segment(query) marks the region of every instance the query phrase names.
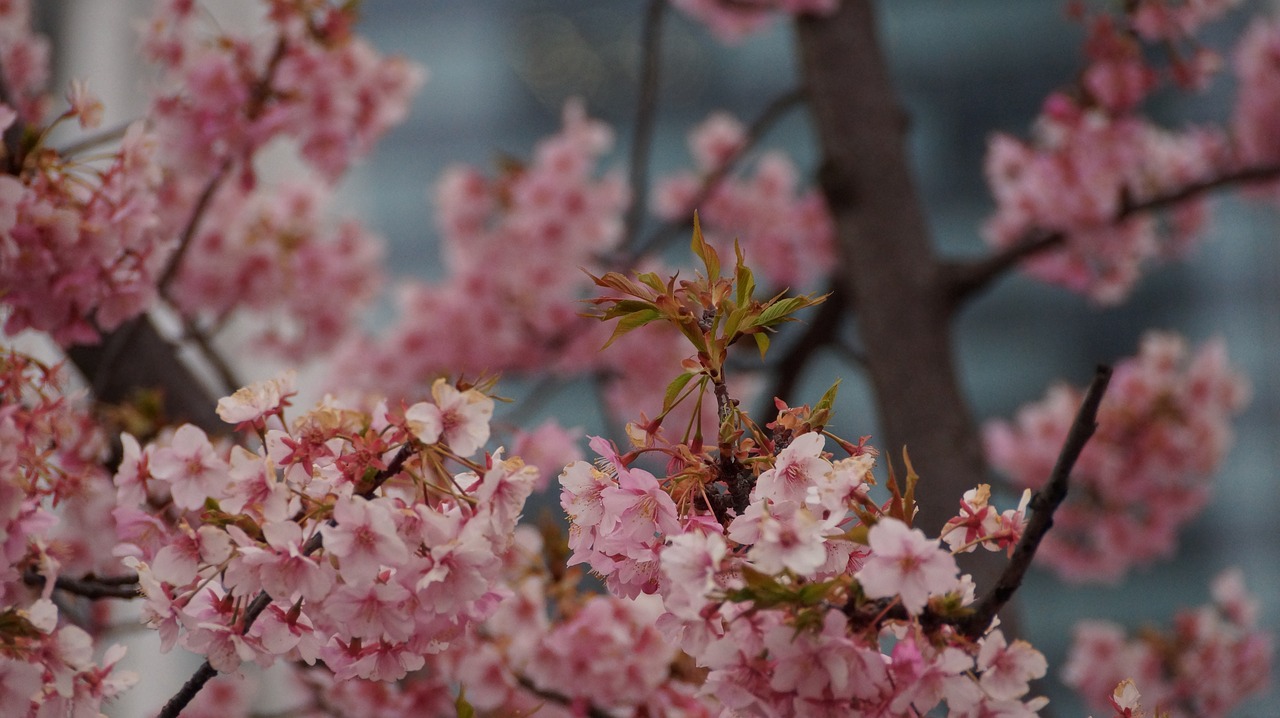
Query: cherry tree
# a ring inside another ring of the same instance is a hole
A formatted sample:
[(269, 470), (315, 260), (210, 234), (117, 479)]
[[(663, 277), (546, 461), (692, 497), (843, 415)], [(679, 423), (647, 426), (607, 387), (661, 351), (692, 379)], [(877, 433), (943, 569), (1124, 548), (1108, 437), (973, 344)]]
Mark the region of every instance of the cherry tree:
[[(1080, 73), (1049, 93), (1030, 131), (992, 136), (985, 166), (994, 202), (982, 257), (945, 256), (931, 236), (905, 149), (905, 126), (869, 0), (650, 0), (643, 18), (638, 106), (626, 164), (609, 168), (615, 132), (579, 100), (565, 104), (560, 130), (494, 168), (452, 167), (434, 189), (444, 268), (440, 279), (396, 285), (397, 318), (376, 334), (358, 322), (384, 284), (381, 240), (329, 206), (337, 183), (405, 113), (426, 72), (360, 38), (355, 3), (267, 0), (245, 33), (212, 23), (193, 0), (162, 0), (139, 27), (151, 101), (139, 121), (104, 131), (91, 77), (57, 95), (47, 87), (51, 44), (33, 29), (27, 2), (0, 7), (0, 111), (5, 165), (0, 180), (0, 290), (7, 336), (45, 336), (61, 353), (49, 361), (12, 348), (0, 360), (0, 452), (4, 559), (0, 606), (0, 703), (14, 715), (92, 715), (139, 680), (104, 636), (126, 619), (114, 602), (134, 603), (163, 653), (181, 646), (204, 660), (184, 686), (164, 687), (163, 716), (248, 713), (252, 679), (263, 668), (289, 693), (288, 715), (929, 715), (1038, 715), (1048, 703), (1035, 683), (1051, 670), (1008, 608), (1033, 560), (1069, 581), (1114, 581), (1175, 551), (1180, 529), (1203, 508), (1249, 388), (1221, 344), (1154, 332), (1087, 386), (1060, 385), (1010, 419), (976, 427), (952, 356), (955, 317), (994, 283), (1017, 269), (1101, 303), (1121, 302), (1152, 263), (1186, 254), (1207, 228), (1209, 193), (1239, 188), (1265, 203), (1280, 176), (1276, 23), (1258, 18), (1224, 55), (1200, 40), (1203, 29), (1233, 9), (1229, 0), (1144, 0), (1067, 6), (1086, 37)], [(1205, 592), (1211, 602), (1134, 636), (1102, 618), (1080, 625), (1062, 678), (1103, 715), (1222, 715), (1267, 685), (1272, 649), (1244, 575), (1228, 569)], [(715, 111), (689, 132), (689, 169), (649, 177), (663, 32), (673, 10), (702, 23), (715, 41), (744, 42), (769, 22), (794, 24), (801, 83), (746, 122)], [(536, 395), (581, 377), (595, 385), (611, 429), (580, 447), (581, 432), (499, 413), (503, 381), (533, 381)], [(797, 396), (796, 377), (852, 327), (878, 413), (875, 437), (835, 411), (839, 382), (818, 397)], [(1153, 94), (1200, 89), (1232, 73), (1237, 97), (1226, 126), (1162, 127), (1142, 113)], [(812, 120), (822, 167), (812, 183), (785, 153), (756, 150), (779, 115), (803, 108)], [(323, 397), (300, 407), (296, 374), (239, 378), (261, 356), (329, 365)], [(522, 520), (527, 498), (556, 480), (568, 526)], [(285, 150), (305, 171), (285, 182), (266, 179), (264, 154)], [(212, 388), (184, 357), (183, 347), (214, 371)], [(83, 136), (58, 145), (50, 131), (74, 123)], [(225, 328), (246, 324), (231, 359)], [(669, 249), (673, 237), (690, 238), (691, 255)], [(992, 466), (1014, 491), (992, 490)]]

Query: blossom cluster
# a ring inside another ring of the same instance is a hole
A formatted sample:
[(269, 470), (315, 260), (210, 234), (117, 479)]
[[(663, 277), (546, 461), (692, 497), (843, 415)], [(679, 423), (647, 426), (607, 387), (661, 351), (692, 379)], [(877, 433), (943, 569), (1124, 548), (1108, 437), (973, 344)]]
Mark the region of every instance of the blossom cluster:
[[(1138, 355), (1118, 362), (1108, 395), (1099, 412), (1099, 428), (1075, 466), (1071, 494), (1054, 516), (1054, 529), (1045, 539), (1037, 556), (1066, 579), (1078, 581), (1117, 581), (1128, 569), (1171, 554), (1176, 544), (1178, 529), (1201, 510), (1207, 501), (1212, 478), (1232, 439), (1229, 419), (1245, 407), (1248, 391), (1246, 382), (1229, 364), (1221, 341), (1207, 342), (1192, 357), (1184, 340), (1174, 334), (1153, 332), (1145, 336)], [(1022, 408), (1014, 422), (992, 421), (985, 429), (986, 450), (991, 463), (1020, 487), (1039, 488), (1047, 481), (1082, 394), (1077, 388), (1061, 385), (1052, 388), (1042, 401)]]
[(100, 430), (81, 398), (65, 395), (60, 370), (14, 352), (0, 354), (0, 705), (15, 709), (12, 715), (72, 715), (72, 710), (91, 711), (137, 681), (136, 674), (112, 669), (125, 653), (122, 646), (110, 646), (96, 663), (93, 637), (84, 628), (60, 619), (63, 611), (50, 598), (59, 575), (111, 574), (115, 564), (100, 536), (109, 532), (110, 478), (102, 466), (108, 448)]
[[(666, 220), (687, 219), (696, 208), (709, 241), (727, 255), (736, 240), (754, 265), (760, 267), (772, 286), (779, 289), (818, 285), (834, 259), (834, 225), (821, 193), (815, 188), (800, 190), (797, 168), (785, 154), (775, 151), (760, 156), (752, 177), (722, 177), (708, 187), (709, 180), (719, 175), (746, 148), (746, 128), (729, 114), (715, 113), (689, 133), (689, 146), (695, 161), (695, 169), (660, 179), (656, 189), (655, 211)], [(706, 187), (709, 191), (705, 198), (699, 197)]]
[[(1061, 235), (1053, 250), (1033, 256), (1024, 266), (1031, 275), (1085, 294), (1102, 303), (1116, 303), (1125, 297), (1139, 277), (1142, 265), (1152, 259), (1177, 257), (1195, 242), (1208, 210), (1203, 197), (1187, 196), (1162, 218), (1141, 209), (1160, 206), (1165, 196), (1236, 170), (1257, 157), (1238, 152), (1222, 131), (1208, 127), (1162, 129), (1139, 115), (1140, 105), (1166, 78), (1181, 85), (1202, 86), (1221, 63), (1209, 50), (1197, 46), (1189, 60), (1174, 40), (1190, 42), (1197, 25), (1218, 16), (1230, 3), (1173, 3), (1155, 0), (1131, 4), (1127, 15), (1088, 16), (1087, 65), (1077, 86), (1052, 94), (1045, 102), (1029, 142), (1001, 133), (990, 139), (985, 172), (997, 205), (983, 232), (992, 247), (1008, 248), (1048, 234)], [(1161, 41), (1172, 54), (1172, 70), (1156, 68), (1140, 40)]]
[(347, 335), (381, 286), (382, 242), (354, 220), (334, 222), (323, 214), (330, 198), (330, 189), (316, 183), (293, 183), (247, 193), (237, 185), (225, 186), (212, 202), (209, 214), (220, 219), (206, 224), (193, 238), (190, 251), (201, 259), (182, 263), (168, 296), (182, 313), (218, 327), (237, 309), (253, 312), (263, 326), (252, 343), (261, 350), (270, 349), (293, 358), (309, 357), (332, 349)]
[(1231, 568), (1212, 581), (1213, 604), (1179, 612), (1170, 631), (1151, 629), (1129, 638), (1122, 627), (1106, 621), (1089, 621), (1078, 624), (1063, 678), (1096, 708), (1102, 708), (1123, 692), (1111, 690), (1118, 682), (1129, 679), (1130, 694), (1135, 684), (1141, 687), (1143, 704), (1157, 715), (1172, 718), (1223, 718), (1242, 702), (1265, 689), (1268, 684), (1273, 653), (1272, 638), (1257, 627), (1257, 601), (1246, 591), (1240, 570)]
[[(376, 385), (384, 392), (412, 396), (443, 371), (491, 372), (542, 369), (578, 371), (599, 361), (595, 348), (604, 342), (595, 324), (581, 318), (579, 300), (589, 292), (591, 281), (580, 268), (595, 269), (621, 238), (622, 212), (629, 197), (623, 179), (616, 174), (596, 177), (598, 160), (611, 148), (612, 132), (601, 122), (588, 117), (580, 102), (570, 102), (565, 106), (562, 131), (539, 142), (529, 163), (510, 163), (495, 177), (488, 177), (476, 168), (459, 166), (448, 170), (435, 191), (447, 277), (437, 283), (407, 282), (399, 292), (400, 319), (379, 342), (367, 338), (350, 343), (337, 362), (344, 383)], [(520, 262), (509, 261), (513, 248), (519, 248)]]
[(145, 446), (124, 435), (124, 456), (115, 478), (119, 499), (114, 512), (120, 544), (116, 550), (137, 573), (145, 597), (144, 616), (159, 632), (164, 651), (177, 644), (202, 655), (220, 672), (234, 672), (247, 660), (268, 666), (281, 657), (313, 664), (319, 659), (339, 678), (398, 679), (423, 667), (426, 656), (443, 650), (473, 623), (490, 615), (500, 597), (493, 584), (536, 473), (517, 458), (503, 459), (500, 452), (471, 461), (487, 440), (494, 401), (474, 388), (461, 389), (440, 379), (433, 388), (433, 399), (393, 412), (384, 406), (367, 415), (328, 400), (286, 424), (283, 409), (293, 390), (285, 377), (246, 388), (219, 403), (219, 413), (229, 422), (255, 430), (262, 442), (257, 450), (216, 445), (198, 428), (187, 424)]
[[(607, 442), (596, 438), (591, 445), (601, 456), (598, 466), (578, 461), (561, 474), (561, 503), (571, 518), (569, 564), (587, 563), (619, 597), (658, 595), (664, 608), (656, 623), (665, 637), (707, 671), (704, 690), (737, 715), (878, 715), (928, 712), (945, 700), (953, 715), (978, 715), (997, 710), (1009, 715), (1034, 715), (1042, 700), (1027, 700), (1028, 682), (1046, 672), (1044, 657), (1023, 641), (1008, 642), (997, 628), (971, 639), (945, 621), (923, 621), (922, 615), (944, 616), (973, 602), (973, 583), (960, 575), (951, 553), (908, 523), (914, 507), (906, 508), (901, 494), (882, 507), (868, 497), (874, 454), (866, 447), (844, 459), (831, 460), (822, 432), (781, 433), (759, 443), (763, 447), (736, 478), (717, 480), (711, 464), (673, 458), (665, 480), (631, 464)], [(736, 480), (750, 484), (745, 507), (716, 509), (714, 496)], [(1026, 520), (1019, 510), (1008, 515), (1014, 526)], [(1001, 540), (1000, 532), (974, 541)]]
[[(196, 3), (180, 0), (161, 1), (143, 36), (143, 51), (162, 70), (146, 120), (132, 125), (114, 150), (87, 158), (42, 145), (51, 127), (72, 118), (89, 128), (101, 120), (102, 106), (83, 83), (73, 82), (67, 97), (69, 108), (46, 125), (47, 40), (31, 33), (29, 2), (18, 0), (0, 10), (0, 48), (8, 104), (0, 101), (0, 131), (22, 140), (6, 144), (0, 187), (0, 293), (7, 308), (6, 333), (32, 328), (49, 333), (61, 344), (89, 343), (150, 307), (165, 288), (173, 264), (194, 240), (202, 250), (219, 249), (217, 263), (185, 263), (177, 278), (180, 308), (191, 314), (227, 311), (241, 305), (284, 316), (294, 325), (287, 336), (270, 338), (297, 356), (336, 342), (377, 285), (377, 245), (356, 223), (346, 223), (335, 233), (320, 232), (315, 211), (286, 224), (277, 215), (318, 203), (324, 194), (284, 188), (277, 194), (253, 196), (255, 154), (280, 138), (295, 142), (300, 156), (330, 184), (391, 125), (405, 117), (410, 96), (422, 82), (424, 72), (400, 59), (384, 59), (350, 31), (352, 9), (313, 3), (273, 3), (269, 15), (271, 34), (255, 37), (203, 32)], [(303, 302), (298, 296), (307, 273), (334, 288), (325, 307)], [(233, 173), (239, 181), (235, 191), (218, 191)]]

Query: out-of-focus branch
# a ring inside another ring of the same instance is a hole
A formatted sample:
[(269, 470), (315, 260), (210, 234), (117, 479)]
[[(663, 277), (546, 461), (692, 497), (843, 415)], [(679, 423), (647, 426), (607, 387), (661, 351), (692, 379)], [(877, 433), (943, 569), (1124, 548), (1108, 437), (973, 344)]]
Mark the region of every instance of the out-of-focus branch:
[(724, 179), (737, 167), (748, 152), (753, 149), (774, 125), (791, 110), (801, 105), (804, 99), (804, 89), (796, 88), (773, 99), (749, 125), (742, 145), (719, 166), (705, 177), (690, 203), (688, 210), (682, 217), (666, 223), (633, 247), (628, 244), (623, 246), (628, 249), (619, 263), (623, 266), (634, 266), (640, 258), (657, 249), (679, 233), (691, 227), (693, 212), (710, 197)]
[[(128, 599), (140, 598), (137, 575), (130, 575), (103, 578), (89, 577), (78, 579), (67, 577), (58, 577), (55, 582), (56, 589), (89, 599), (111, 598)], [(45, 585), (47, 579), (36, 571), (30, 569), (23, 573), (23, 582), (30, 586), (37, 587)]]
[[(564, 706), (574, 706), (575, 702), (572, 698), (558, 692), (539, 688), (526, 676), (517, 674), (515, 677), (517, 682), (521, 687), (540, 698)], [(592, 705), (587, 705), (584, 715), (590, 718), (608, 718), (611, 714)]]
[(645, 17), (641, 43), (642, 51), (642, 68), (634, 126), (634, 134), (630, 156), (629, 178), (631, 193), (631, 203), (626, 213), (622, 246), (626, 247), (634, 243), (647, 210), (648, 171), (651, 153), (652, 138), (657, 109), (657, 96), (660, 82), (662, 25), (668, 0), (650, 0)]
[(1097, 414), (1112, 373), (1108, 366), (1099, 366), (1076, 415), (1047, 484), (1035, 494), (1029, 505), (1033, 513), (1010, 560), (994, 586), (980, 601), (973, 612), (960, 626), (961, 633), (975, 639), (985, 632), (996, 615), (1018, 590), (1042, 539), (1052, 526), (1054, 513), (1067, 495), (1070, 474), (1083, 449), (1097, 428)]
[[(1033, 227), (1020, 240), (996, 253), (976, 260), (946, 263), (944, 267), (953, 303), (958, 308), (1014, 268), (1024, 260), (1061, 246), (1066, 241), (1067, 233)], [(1138, 201), (1127, 200), (1123, 202), (1113, 222), (1117, 224), (1140, 213), (1170, 208), (1190, 199), (1194, 199), (1221, 188), (1260, 183), (1280, 179), (1280, 165), (1259, 165), (1229, 172)]]

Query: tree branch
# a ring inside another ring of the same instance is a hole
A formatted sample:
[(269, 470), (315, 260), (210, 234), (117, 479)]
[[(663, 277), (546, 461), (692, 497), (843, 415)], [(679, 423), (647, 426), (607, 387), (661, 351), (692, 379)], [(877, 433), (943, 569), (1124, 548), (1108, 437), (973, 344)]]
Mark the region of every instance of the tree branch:
[(1073, 422), (1047, 484), (1036, 493), (1029, 504), (1033, 513), (1012, 557), (994, 586), (980, 601), (973, 613), (958, 624), (961, 632), (974, 640), (985, 632), (996, 615), (1013, 596), (1020, 586), (1041, 541), (1053, 524), (1053, 515), (1067, 495), (1070, 474), (1083, 449), (1097, 428), (1097, 413), (1112, 373), (1108, 366), (1099, 366)]
[[(55, 582), (55, 589), (86, 598), (93, 599), (110, 598), (131, 599), (140, 598), (137, 575), (129, 575), (98, 578), (93, 576), (77, 579), (59, 576)], [(46, 577), (29, 567), (22, 576), (25, 584), (34, 587), (43, 587), (47, 581)]]
[(667, 4), (667, 0), (650, 0), (646, 13), (642, 35), (642, 69), (639, 95), (634, 123), (634, 137), (631, 147), (629, 180), (632, 196), (625, 218), (622, 246), (626, 247), (633, 243), (638, 235), (647, 207), (648, 172), (660, 79), (662, 24)]
[[(574, 706), (576, 702), (570, 697), (558, 692), (539, 688), (526, 676), (519, 674), (515, 674), (516, 681), (523, 688), (539, 698), (564, 706)], [(585, 715), (591, 718), (610, 718), (611, 714), (593, 705), (588, 705), (585, 710)]]
[(743, 144), (718, 167), (706, 176), (682, 216), (663, 225), (634, 247), (630, 247), (630, 243), (623, 246), (628, 248), (619, 263), (624, 266), (633, 266), (643, 257), (691, 226), (692, 213), (711, 196), (721, 183), (740, 163), (747, 153), (757, 145), (760, 141), (785, 114), (801, 104), (806, 96), (802, 88), (796, 88), (777, 97), (768, 104), (748, 127)]
[[(958, 308), (981, 292), (1024, 260), (1062, 245), (1067, 239), (1068, 232), (1033, 227), (1018, 241), (994, 254), (975, 260), (945, 263), (944, 269), (953, 303)], [(1240, 169), (1194, 183), (1136, 202), (1125, 198), (1112, 223), (1118, 224), (1140, 213), (1168, 208), (1225, 187), (1260, 183), (1280, 179), (1280, 165), (1261, 165)]]

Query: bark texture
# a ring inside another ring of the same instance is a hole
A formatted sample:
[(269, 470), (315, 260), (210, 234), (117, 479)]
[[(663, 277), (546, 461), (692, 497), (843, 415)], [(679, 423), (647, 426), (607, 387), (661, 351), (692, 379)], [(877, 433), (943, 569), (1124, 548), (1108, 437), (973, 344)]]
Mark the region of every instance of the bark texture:
[(853, 298), (868, 373), (876, 398), (881, 434), (876, 443), (900, 466), (903, 445), (922, 477), (920, 527), (933, 534), (956, 512), (960, 495), (986, 478), (978, 433), (956, 376), (951, 335), (953, 304), (946, 272), (934, 249), (906, 150), (907, 119), (896, 97), (877, 33), (872, 0), (844, 0), (835, 16), (801, 18), (797, 24), (802, 72), (824, 159), (820, 181), (836, 222), (840, 263), (837, 273), (839, 288)]

